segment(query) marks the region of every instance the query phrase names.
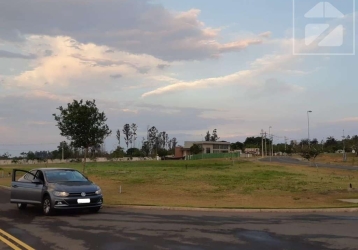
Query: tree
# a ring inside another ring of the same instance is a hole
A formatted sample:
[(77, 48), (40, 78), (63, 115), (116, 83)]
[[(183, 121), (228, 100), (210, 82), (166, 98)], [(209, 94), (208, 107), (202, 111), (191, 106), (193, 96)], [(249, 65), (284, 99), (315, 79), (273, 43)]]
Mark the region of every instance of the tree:
[(10, 154), (7, 152), (5, 153), (1, 156), (0, 157), (1, 160), (6, 160), (11, 158), (11, 154)]
[(143, 142), (142, 148), (141, 150), (145, 156), (149, 156), (150, 152), (150, 143), (148, 141), (144, 141), (146, 142)]
[(205, 141), (210, 141), (211, 140), (211, 136), (209, 131), (208, 130), (205, 137)]
[(175, 137), (173, 138), (172, 139), (172, 149), (176, 150), (174, 149), (176, 148), (178, 141), (177, 143), (177, 139)]
[(304, 148), (306, 149), (302, 149), (299, 154), (300, 154), (300, 156), (309, 161), (312, 159), (315, 160), (316, 158), (321, 152), (320, 150), (316, 150), (315, 148)]
[(131, 148), (127, 150), (127, 156), (134, 157), (141, 157), (143, 153), (137, 148)]
[(148, 133), (149, 141), (150, 149), (152, 154), (154, 153), (154, 149), (156, 149), (158, 141), (158, 135), (157, 137), (158, 132), (157, 128), (154, 126), (152, 127), (148, 130), (149, 135)]
[(170, 139), (169, 141), (169, 136), (167, 133), (165, 136), (165, 146), (168, 150), (169, 148), (169, 143)]
[(231, 143), (230, 147), (232, 151), (233, 150), (243, 150), (244, 146), (244, 144), (240, 142), (235, 142), (237, 143)]
[(219, 137), (218, 137), (217, 133), (217, 129), (214, 129), (212, 135), (211, 134), (211, 139), (210, 140), (215, 142), (219, 140), (221, 138)]
[(129, 124), (125, 124), (122, 131), (125, 137), (124, 137), (126, 145), (127, 145), (127, 150), (129, 145), (129, 144), (131, 140), (132, 134), (131, 128)]
[(110, 155), (111, 158), (120, 158), (124, 157), (125, 154), (122, 147), (118, 146), (117, 147)]
[(203, 148), (199, 145), (195, 144), (190, 147), (190, 152), (191, 154), (195, 155), (199, 154), (203, 152)]
[(318, 145), (319, 143), (317, 138), (315, 138), (309, 143), (312, 145)]
[[(132, 132), (131, 137), (132, 135), (131, 142), (133, 142), (135, 148), (135, 142), (137, 138), (137, 134), (136, 132), (138, 128), (138, 126), (134, 123), (132, 123), (131, 128)], [(133, 145), (132, 146), (133, 148)]]
[(103, 143), (105, 138), (109, 136), (112, 132), (105, 123), (107, 120), (106, 116), (104, 112), (99, 112), (99, 110), (96, 106), (95, 100), (85, 102), (85, 104), (82, 99), (79, 101), (75, 100), (71, 103), (67, 103), (67, 108), (59, 107), (60, 115), (52, 114), (57, 122), (57, 126), (61, 132), (61, 136), (65, 136), (75, 148), (84, 148), (85, 150), (83, 165), (83, 172), (85, 171), (86, 159), (89, 148)]
[[(262, 137), (247, 137), (244, 143), (244, 147), (247, 148), (261, 148), (262, 142)], [(270, 139), (266, 139), (266, 140), (269, 145), (271, 144), (271, 140)]]
[(118, 141), (118, 145), (120, 146), (120, 130), (118, 129), (116, 133), (116, 137)]

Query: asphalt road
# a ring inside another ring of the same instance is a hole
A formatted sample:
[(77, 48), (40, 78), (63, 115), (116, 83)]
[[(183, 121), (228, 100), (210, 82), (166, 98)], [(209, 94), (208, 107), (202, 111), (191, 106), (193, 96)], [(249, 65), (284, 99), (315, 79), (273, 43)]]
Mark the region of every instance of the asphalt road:
[[(358, 249), (358, 235), (357, 231), (358, 219), (358, 213), (297, 214), (277, 213), (251, 213), (253, 214), (180, 211), (163, 211), (105, 208), (98, 214), (92, 214), (85, 212), (63, 213), (50, 217), (44, 217), (38, 209), (31, 207), (24, 211), (19, 211), (14, 204), (8, 203), (9, 197), (9, 191), (0, 188), (0, 228), (35, 249), (74, 249), (78, 250), (87, 249), (139, 249), (174, 249), (183, 250), (216, 249), (288, 249), (297, 250), (306, 249)], [(0, 250), (11, 249), (0, 241)]]
[(290, 164), (306, 166), (315, 167), (316, 167), (317, 164), (317, 167), (331, 168), (338, 169), (351, 170), (358, 171), (358, 166), (344, 166), (327, 164), (321, 163), (317, 163), (315, 166), (313, 162), (302, 161), (291, 157), (270, 157), (266, 157), (262, 159), (259, 159), (259, 161), (268, 162), (274, 162), (286, 164)]

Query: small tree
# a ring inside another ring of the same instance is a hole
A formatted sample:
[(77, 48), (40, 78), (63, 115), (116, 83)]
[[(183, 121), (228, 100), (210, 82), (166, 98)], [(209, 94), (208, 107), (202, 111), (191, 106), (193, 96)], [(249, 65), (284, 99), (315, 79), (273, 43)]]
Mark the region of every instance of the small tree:
[(195, 155), (199, 154), (203, 152), (203, 148), (200, 146), (196, 144), (194, 144), (194, 145), (190, 147), (190, 153), (194, 155)]
[(320, 151), (315, 149), (316, 148), (306, 148), (300, 151), (302, 152), (299, 153), (302, 158), (303, 156), (303, 158), (308, 160), (310, 162), (311, 158), (315, 162), (316, 157), (321, 153)]
[(77, 148), (84, 148), (85, 150), (83, 165), (83, 172), (85, 171), (86, 159), (88, 152), (89, 148), (103, 143), (105, 138), (110, 135), (112, 131), (108, 127), (105, 123), (107, 119), (104, 112), (100, 112), (96, 106), (95, 101), (96, 100), (83, 102), (83, 100), (78, 101), (74, 100), (73, 102), (67, 104), (67, 108), (59, 107), (60, 115), (52, 114), (57, 122), (57, 125), (61, 132), (61, 136), (65, 136), (69, 141), (70, 139), (72, 145)]

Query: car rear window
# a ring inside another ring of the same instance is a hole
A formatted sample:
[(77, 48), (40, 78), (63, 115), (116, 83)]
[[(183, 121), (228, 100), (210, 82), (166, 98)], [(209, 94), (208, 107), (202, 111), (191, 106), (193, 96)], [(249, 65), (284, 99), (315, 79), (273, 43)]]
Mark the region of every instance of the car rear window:
[(73, 170), (51, 170), (45, 172), (45, 175), (48, 182), (84, 182), (88, 181), (82, 174), (77, 171)]

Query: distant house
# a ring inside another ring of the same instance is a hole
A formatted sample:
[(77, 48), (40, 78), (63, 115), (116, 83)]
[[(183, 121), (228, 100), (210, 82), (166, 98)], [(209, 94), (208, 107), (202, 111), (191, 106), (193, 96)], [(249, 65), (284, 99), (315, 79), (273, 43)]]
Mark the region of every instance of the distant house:
[(229, 153), (230, 151), (230, 147), (231, 143), (223, 141), (219, 142), (207, 141), (186, 141), (183, 147), (176, 147), (175, 152), (175, 157), (182, 157), (184, 156), (191, 155), (190, 151), (190, 147), (191, 147), (195, 144), (202, 147), (204, 150), (203, 149), (203, 154), (224, 153)]
[(247, 154), (259, 155), (260, 153), (260, 148), (245, 148), (244, 152)]

